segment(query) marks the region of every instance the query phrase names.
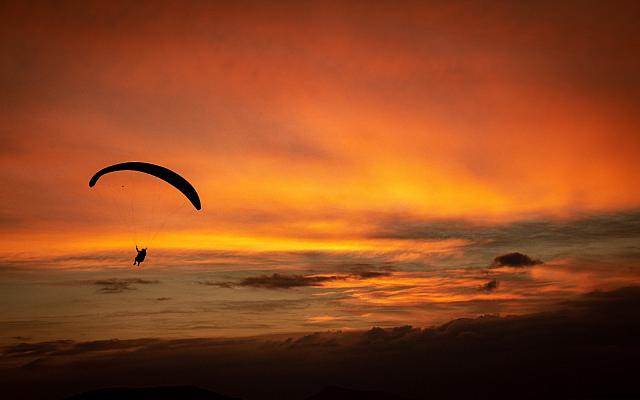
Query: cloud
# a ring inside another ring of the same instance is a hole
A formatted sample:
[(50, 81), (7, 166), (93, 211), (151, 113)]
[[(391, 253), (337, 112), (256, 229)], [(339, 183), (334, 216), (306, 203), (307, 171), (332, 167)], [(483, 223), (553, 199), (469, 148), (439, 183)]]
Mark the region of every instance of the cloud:
[(320, 286), (326, 282), (351, 279), (371, 279), (386, 276), (390, 276), (392, 272), (384, 271), (373, 271), (361, 269), (363, 270), (354, 270), (348, 274), (326, 275), (318, 275), (286, 274), (274, 273), (271, 275), (263, 275), (244, 278), (239, 283), (229, 282), (219, 282), (206, 280), (197, 282), (203, 285), (210, 286), (215, 286), (223, 288), (231, 288), (239, 286), (273, 289), (287, 289), (299, 287), (303, 287)]
[(325, 282), (340, 279), (338, 276), (303, 275), (295, 275), (297, 274), (287, 275), (276, 273), (270, 275), (263, 275), (255, 277), (249, 277), (242, 280), (238, 285), (262, 288), (277, 289), (284, 289), (296, 287), (318, 286)]
[(494, 279), (493, 279), (483, 285), (483, 289), (486, 291), (492, 291), (496, 290), (499, 285), (499, 284), (498, 280)]
[(222, 288), (232, 288), (236, 285), (232, 282), (219, 282), (207, 280), (200, 280), (202, 281), (197, 281), (197, 283), (202, 285), (209, 286), (214, 286)]
[(363, 279), (367, 279), (374, 278), (391, 275), (394, 268), (392, 264), (388, 263), (384, 263), (380, 266), (372, 263), (354, 262), (355, 263), (350, 263), (339, 266), (338, 270), (346, 273), (354, 277), (358, 277)]
[(62, 348), (74, 345), (75, 342), (68, 340), (61, 340), (55, 341), (33, 343), (21, 343), (5, 348), (2, 352), (3, 357), (23, 357), (40, 356), (48, 354), (52, 354)]
[[(442, 325), (428, 328), (405, 326), (390, 328), (377, 327), (366, 331), (336, 331), (228, 339), (166, 339), (107, 340), (88, 342), (60, 341), (6, 346), (0, 349), (0, 383), (7, 394), (20, 393), (23, 398), (61, 398), (76, 392), (104, 386), (194, 385), (244, 398), (304, 398), (324, 386), (333, 384), (362, 389), (387, 391), (411, 398), (467, 398), (508, 399), (526, 390), (526, 398), (638, 398), (637, 374), (640, 322), (640, 287), (630, 287), (610, 292), (594, 292), (557, 305), (555, 309), (542, 313), (509, 317), (490, 316), (457, 319)], [(266, 374), (263, 365), (271, 366)]]
[(524, 254), (517, 252), (513, 252), (496, 257), (493, 262), (491, 266), (494, 267), (506, 266), (517, 267), (527, 267), (543, 263), (541, 260), (535, 260)]
[(427, 239), (440, 240), (458, 238), (473, 240), (488, 240), (503, 245), (509, 245), (523, 241), (539, 240), (547, 242), (576, 240), (582, 242), (589, 239), (598, 240), (604, 237), (628, 238), (637, 236), (640, 225), (640, 212), (635, 210), (621, 212), (581, 214), (570, 220), (559, 220), (547, 218), (516, 220), (505, 224), (474, 223), (464, 219), (426, 220), (403, 215), (388, 215), (381, 219), (381, 223), (376, 230), (371, 233), (369, 237), (387, 239)]
[(84, 342), (77, 342), (70, 340), (62, 340), (34, 343), (21, 343), (3, 348), (1, 355), (6, 357), (25, 358), (49, 356), (64, 356), (85, 355), (94, 352), (122, 350), (125, 351), (132, 350), (157, 343), (158, 339), (141, 339), (121, 340), (113, 339), (111, 340), (103, 340)]
[(382, 277), (391, 275), (391, 272), (383, 271), (361, 271), (353, 274), (353, 275), (362, 279), (368, 279)]
[(127, 290), (134, 290), (138, 289), (133, 285), (144, 284), (157, 284), (160, 282), (157, 280), (147, 280), (138, 278), (126, 279), (110, 278), (112, 279), (100, 280), (94, 281), (93, 284), (100, 286), (99, 291), (106, 294), (110, 294), (121, 293)]

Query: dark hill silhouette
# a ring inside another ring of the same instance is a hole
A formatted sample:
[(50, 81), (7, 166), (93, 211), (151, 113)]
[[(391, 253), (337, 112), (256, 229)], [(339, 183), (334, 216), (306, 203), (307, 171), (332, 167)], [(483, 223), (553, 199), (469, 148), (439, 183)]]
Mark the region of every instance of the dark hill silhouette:
[[(172, 400), (176, 399), (193, 400), (240, 400), (240, 399), (223, 395), (194, 386), (161, 386), (159, 387), (127, 388), (128, 387), (98, 389), (89, 391), (68, 397), (64, 400), (113, 400), (117, 399), (154, 400)], [(359, 390), (349, 389), (331, 385), (324, 388), (319, 392), (307, 398), (307, 400), (358, 400), (362, 399), (371, 400), (409, 400), (408, 398), (378, 391)]]
[(307, 398), (306, 400), (410, 400), (407, 398), (383, 392), (375, 391), (356, 390), (343, 388), (336, 386), (327, 386), (318, 393)]
[(240, 400), (240, 399), (223, 395), (194, 386), (161, 386), (157, 387), (127, 388), (128, 387), (117, 388), (109, 388), (93, 390), (79, 394), (66, 398), (66, 400), (130, 400), (185, 400)]

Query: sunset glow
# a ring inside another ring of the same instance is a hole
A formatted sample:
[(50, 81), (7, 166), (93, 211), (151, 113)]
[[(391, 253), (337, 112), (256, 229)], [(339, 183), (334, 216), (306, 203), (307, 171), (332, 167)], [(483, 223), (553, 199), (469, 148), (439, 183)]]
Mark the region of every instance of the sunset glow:
[[(450, 349), (469, 349), (498, 330), (482, 333), (486, 324), (512, 324), (569, 314), (583, 306), (625, 300), (640, 284), (640, 161), (640, 56), (639, 7), (633, 2), (568, 1), (552, 2), (454, 1), (148, 2), (7, 2), (0, 5), (0, 322), (0, 346), (10, 368), (23, 365), (11, 357), (36, 357), (29, 346), (42, 344), (45, 355), (69, 354), (68, 343), (126, 340), (173, 344), (173, 340), (263, 337), (284, 343), (272, 353), (327, 339), (327, 348), (351, 346), (356, 366), (367, 346), (395, 342), (396, 335), (418, 336), (428, 356), (450, 335), (459, 341)], [(164, 179), (138, 171), (118, 171), (104, 175), (90, 188), (89, 179), (105, 166), (131, 161), (161, 165), (186, 179), (197, 191), (202, 209)], [(269, 398), (303, 398), (312, 392), (303, 379)], [(557, 340), (565, 340), (597, 318), (575, 312), (579, 327)], [(247, 384), (237, 374), (239, 385), (219, 386), (239, 395)], [(585, 398), (619, 398), (604, 390)], [(492, 355), (474, 360), (480, 366), (494, 361)], [(274, 381), (290, 381), (274, 367)], [(566, 382), (588, 381), (576, 372)], [(522, 372), (529, 378), (547, 366)], [(398, 387), (414, 388), (414, 381), (401, 381)], [(406, 354), (388, 365), (405, 365)], [(478, 378), (500, 388), (501, 382)]]

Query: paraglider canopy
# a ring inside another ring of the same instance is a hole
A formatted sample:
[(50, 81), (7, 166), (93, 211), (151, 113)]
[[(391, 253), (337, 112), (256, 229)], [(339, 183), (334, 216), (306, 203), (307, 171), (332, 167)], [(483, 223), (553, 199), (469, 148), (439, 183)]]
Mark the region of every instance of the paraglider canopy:
[(102, 176), (109, 173), (119, 171), (137, 171), (154, 176), (168, 183), (180, 191), (191, 203), (197, 210), (201, 210), (201, 202), (198, 194), (194, 187), (184, 178), (178, 174), (164, 167), (150, 163), (140, 162), (124, 162), (106, 167), (97, 172), (89, 181), (89, 186), (93, 187)]

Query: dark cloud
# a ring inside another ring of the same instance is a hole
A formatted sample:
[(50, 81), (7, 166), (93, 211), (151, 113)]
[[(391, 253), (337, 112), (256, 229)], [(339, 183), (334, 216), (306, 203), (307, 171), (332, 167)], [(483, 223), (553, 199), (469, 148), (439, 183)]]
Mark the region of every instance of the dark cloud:
[(134, 290), (137, 288), (133, 285), (144, 284), (157, 284), (160, 282), (157, 280), (147, 280), (138, 278), (126, 279), (110, 278), (112, 279), (100, 280), (94, 281), (93, 284), (101, 286), (99, 291), (103, 293), (110, 294), (121, 293), (127, 290)]
[(3, 357), (30, 360), (22, 366), (33, 366), (33, 362), (42, 362), (43, 357), (53, 357), (66, 356), (87, 355), (94, 352), (109, 352), (121, 350), (126, 351), (133, 350), (152, 345), (159, 341), (156, 339), (143, 339), (121, 340), (112, 339), (114, 340), (104, 340), (85, 342), (76, 342), (69, 340), (63, 340), (34, 343), (21, 343), (14, 345), (5, 347), (1, 353)]
[(353, 274), (353, 275), (362, 279), (368, 279), (386, 276), (390, 276), (392, 272), (382, 271), (361, 271)]
[(543, 263), (541, 260), (535, 260), (524, 254), (517, 252), (513, 252), (496, 257), (493, 262), (491, 266), (494, 267), (506, 266), (519, 267), (527, 267)]
[(205, 280), (201, 281), (197, 281), (197, 283), (202, 285), (209, 286), (214, 286), (224, 288), (232, 288), (235, 286), (233, 282), (217, 282), (208, 280)]
[(58, 398), (98, 387), (166, 385), (194, 385), (246, 399), (281, 398), (303, 399), (329, 385), (387, 392), (416, 399), (447, 399), (478, 398), (482, 399), (541, 398), (640, 398), (636, 373), (640, 355), (640, 287), (630, 287), (611, 292), (595, 292), (558, 305), (551, 311), (528, 315), (501, 317), (496, 315), (459, 319), (431, 328), (404, 326), (393, 328), (373, 328), (367, 331), (334, 331), (236, 339), (110, 340), (87, 342), (61, 341), (11, 345), (0, 349), (0, 384), (8, 398)]
[(492, 291), (496, 290), (499, 285), (499, 284), (498, 280), (494, 279), (493, 279), (483, 285), (483, 289), (486, 291)]
[(59, 341), (55, 341), (35, 343), (21, 343), (11, 346), (5, 348), (2, 352), (3, 357), (23, 357), (40, 356), (49, 354), (53, 354), (60, 349), (70, 346), (74, 346), (75, 342), (68, 340), (61, 340)]
[(238, 285), (262, 288), (277, 289), (284, 289), (297, 287), (318, 286), (325, 282), (339, 279), (339, 277), (335, 276), (298, 275), (294, 274), (290, 275), (275, 273), (271, 275), (263, 275), (255, 277), (249, 277), (242, 280)]
[(384, 276), (389, 276), (394, 269), (392, 264), (388, 263), (377, 264), (369, 263), (361, 263), (355, 262), (353, 263), (343, 264), (339, 266), (338, 271), (345, 272), (355, 277), (359, 277), (363, 279), (374, 278)]
[(263, 275), (245, 278), (238, 283), (230, 282), (219, 282), (206, 280), (197, 282), (203, 285), (225, 288), (230, 288), (239, 286), (274, 289), (287, 289), (301, 287), (319, 286), (328, 281), (343, 280), (351, 278), (360, 279), (369, 279), (391, 275), (391, 272), (385, 271), (373, 271), (361, 269), (363, 270), (352, 270), (349, 274), (335, 275), (310, 275), (273, 273), (272, 275)]
[(245, 312), (247, 311), (259, 313), (265, 313), (277, 311), (296, 310), (304, 309), (309, 307), (309, 302), (302, 302), (296, 299), (294, 300), (272, 300), (261, 299), (257, 300), (250, 300), (230, 301), (224, 302), (221, 306), (222, 309), (238, 312)]

